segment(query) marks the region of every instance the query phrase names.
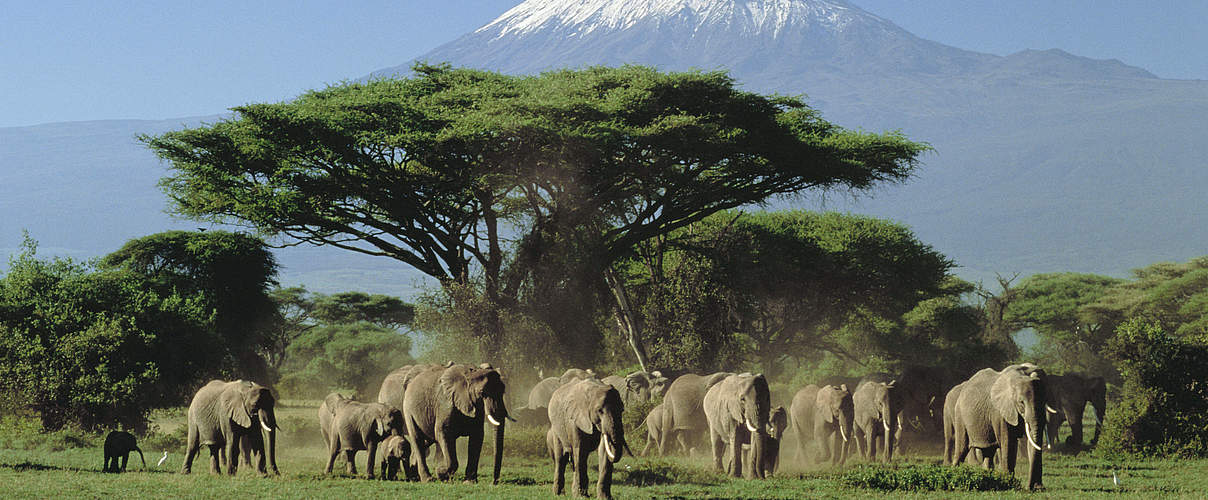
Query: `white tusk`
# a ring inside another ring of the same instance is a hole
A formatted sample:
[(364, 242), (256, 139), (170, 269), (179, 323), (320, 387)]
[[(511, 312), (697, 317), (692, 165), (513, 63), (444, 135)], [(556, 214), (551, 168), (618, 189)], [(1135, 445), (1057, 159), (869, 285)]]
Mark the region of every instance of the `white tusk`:
[(845, 443), (848, 442), (848, 438), (841, 424), (838, 426), (842, 438)]
[(616, 461), (616, 457), (614, 451), (610, 445), (607, 436), (602, 436), (602, 438), (607, 456), (610, 461)]
[(1043, 451), (1041, 447), (1038, 446), (1032, 438), (1030, 431), (1030, 425), (1025, 421), (1025, 434), (1030, 445), (1038, 451)]
[(890, 432), (890, 427), (887, 420), (883, 420), (883, 426), (885, 430), (887, 433)]
[(499, 421), (496, 420), (492, 415), (488, 414), (487, 413), (486, 417), (491, 424), (497, 427), (501, 425)]
[(1046, 404), (1045, 407), (1046, 411), (1053, 414), (1057, 414), (1058, 412)]
[(750, 432), (757, 432), (757, 428), (752, 425), (749, 420), (749, 418), (748, 417), (745, 421), (746, 426)]
[(267, 432), (272, 432), (272, 428), (271, 430), (263, 421), (259, 421), (259, 422), (263, 429)]

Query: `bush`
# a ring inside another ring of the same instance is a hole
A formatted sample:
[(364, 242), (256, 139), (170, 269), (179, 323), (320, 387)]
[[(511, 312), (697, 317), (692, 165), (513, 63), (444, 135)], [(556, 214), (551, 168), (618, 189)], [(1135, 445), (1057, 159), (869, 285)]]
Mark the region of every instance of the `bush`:
[(992, 471), (964, 465), (953, 467), (949, 466), (931, 465), (922, 466), (914, 465), (902, 467), (889, 468), (882, 466), (862, 465), (841, 475), (839, 480), (847, 486), (883, 490), (934, 491), (1000, 491), (1016, 489), (1020, 486), (1019, 480), (999, 471)]
[(650, 461), (639, 460), (632, 464), (620, 467), (616, 470), (614, 479), (615, 483), (631, 486), (646, 486), (670, 484), (690, 484), (709, 485), (717, 483), (717, 475), (709, 470), (690, 466), (663, 459)]
[(630, 448), (635, 450), (635, 453), (642, 450), (646, 443), (648, 434), (648, 430), (643, 425), (647, 416), (653, 408), (662, 403), (662, 398), (653, 398), (652, 400), (642, 403), (635, 403), (627, 405), (622, 416), (623, 424), (623, 428), (626, 429), (626, 440)]
[(1208, 457), (1208, 387), (1203, 380), (1204, 366), (1208, 365), (1208, 345), (1201, 341), (1173, 338), (1156, 325), (1134, 320), (1121, 325), (1107, 347), (1106, 355), (1116, 362), (1124, 382), (1121, 388), (1119, 402), (1108, 409), (1097, 453), (1106, 458), (1154, 456)]

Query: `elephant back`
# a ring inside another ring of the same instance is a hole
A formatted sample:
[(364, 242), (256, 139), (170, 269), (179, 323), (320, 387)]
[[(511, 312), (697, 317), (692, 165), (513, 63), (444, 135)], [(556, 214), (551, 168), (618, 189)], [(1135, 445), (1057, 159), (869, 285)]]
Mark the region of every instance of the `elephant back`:
[(416, 365), (406, 365), (397, 369), (386, 375), (379, 391), (377, 401), (403, 410), (405, 392), (408, 386), (415, 377), (424, 372), (444, 368), (438, 364), (418, 364)]
[(559, 378), (555, 377), (549, 377), (542, 380), (530, 390), (528, 400), (526, 407), (534, 409), (539, 408), (547, 408), (551, 397), (555, 390), (559, 388), (562, 384)]
[(799, 438), (812, 438), (813, 423), (815, 416), (815, 409), (820, 388), (814, 384), (809, 384), (796, 392), (791, 401), (789, 409), (790, 420), (793, 426), (798, 430)]

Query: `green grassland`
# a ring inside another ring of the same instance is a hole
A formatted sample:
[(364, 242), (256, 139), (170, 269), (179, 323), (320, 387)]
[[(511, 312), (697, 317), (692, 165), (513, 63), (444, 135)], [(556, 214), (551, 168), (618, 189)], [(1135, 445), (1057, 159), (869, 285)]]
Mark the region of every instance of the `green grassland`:
[[(143, 440), (149, 470), (144, 471), (135, 455), (126, 474), (102, 474), (101, 438), (65, 432), (38, 434), (32, 421), (7, 418), (0, 428), (0, 498), (213, 498), (238, 495), (244, 498), (328, 498), (405, 496), (415, 498), (551, 498), (552, 464), (544, 455), (544, 430), (508, 429), (502, 478), (499, 485), (490, 485), (491, 457), (489, 447), (484, 451), (479, 484), (457, 482), (427, 484), (373, 481), (341, 474), (323, 475), (326, 456), (318, 436), (314, 402), (283, 401), (277, 413), (283, 428), (279, 450), (280, 477), (263, 477), (243, 468), (235, 478), (208, 473), (208, 456), (204, 450), (191, 475), (179, 475), (183, 448), (177, 444), (182, 433), (183, 409), (158, 413), (153, 420), (166, 437)], [(1111, 463), (1087, 454), (1046, 453), (1044, 470), (1045, 491), (1037, 492), (1018, 491), (982, 492), (901, 490), (890, 492), (856, 486), (851, 478), (914, 471), (924, 475), (947, 475), (949, 469), (930, 467), (939, 461), (937, 447), (918, 448), (892, 466), (872, 466), (856, 463), (840, 469), (790, 463), (795, 448), (790, 442), (781, 455), (787, 462), (775, 478), (766, 481), (738, 480), (711, 471), (708, 458), (624, 458), (617, 466), (612, 494), (618, 498), (863, 498), (891, 496), (895, 498), (1119, 498), (1203, 498), (1208, 492), (1208, 460), (1160, 460)], [(634, 448), (640, 450), (645, 441), (637, 435), (629, 436)], [(154, 466), (166, 448), (170, 455), (163, 468)], [(358, 471), (364, 474), (364, 452), (358, 455)], [(336, 471), (343, 471), (343, 461), (337, 461)], [(1113, 484), (1113, 472), (1119, 479), (1119, 485)], [(1017, 469), (1023, 475), (1026, 464)]]

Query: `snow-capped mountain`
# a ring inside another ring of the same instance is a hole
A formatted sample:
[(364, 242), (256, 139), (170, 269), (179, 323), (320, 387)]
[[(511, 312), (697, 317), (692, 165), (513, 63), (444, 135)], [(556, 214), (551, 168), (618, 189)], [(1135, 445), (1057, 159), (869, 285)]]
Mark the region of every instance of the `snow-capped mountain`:
[[(1208, 184), (1208, 148), (1202, 147), (1203, 116), (1208, 116), (1208, 82), (1169, 81), (1118, 61), (1083, 58), (1058, 49), (1030, 50), (1004, 56), (969, 51), (924, 39), (844, 0), (527, 0), (491, 22), (424, 55), (422, 60), (522, 74), (557, 68), (636, 63), (667, 70), (728, 69), (747, 90), (803, 95), (829, 119), (847, 127), (875, 130), (898, 129), (935, 147), (919, 177), (906, 185), (883, 189), (853, 204), (832, 197), (825, 208), (850, 209), (906, 222), (924, 239), (966, 267), (966, 277), (990, 277), (995, 272), (1075, 271), (1117, 273), (1163, 259), (1185, 259), (1205, 253), (1208, 246), (1208, 210), (1198, 195)], [(381, 75), (408, 73), (410, 63), (374, 72)]]

